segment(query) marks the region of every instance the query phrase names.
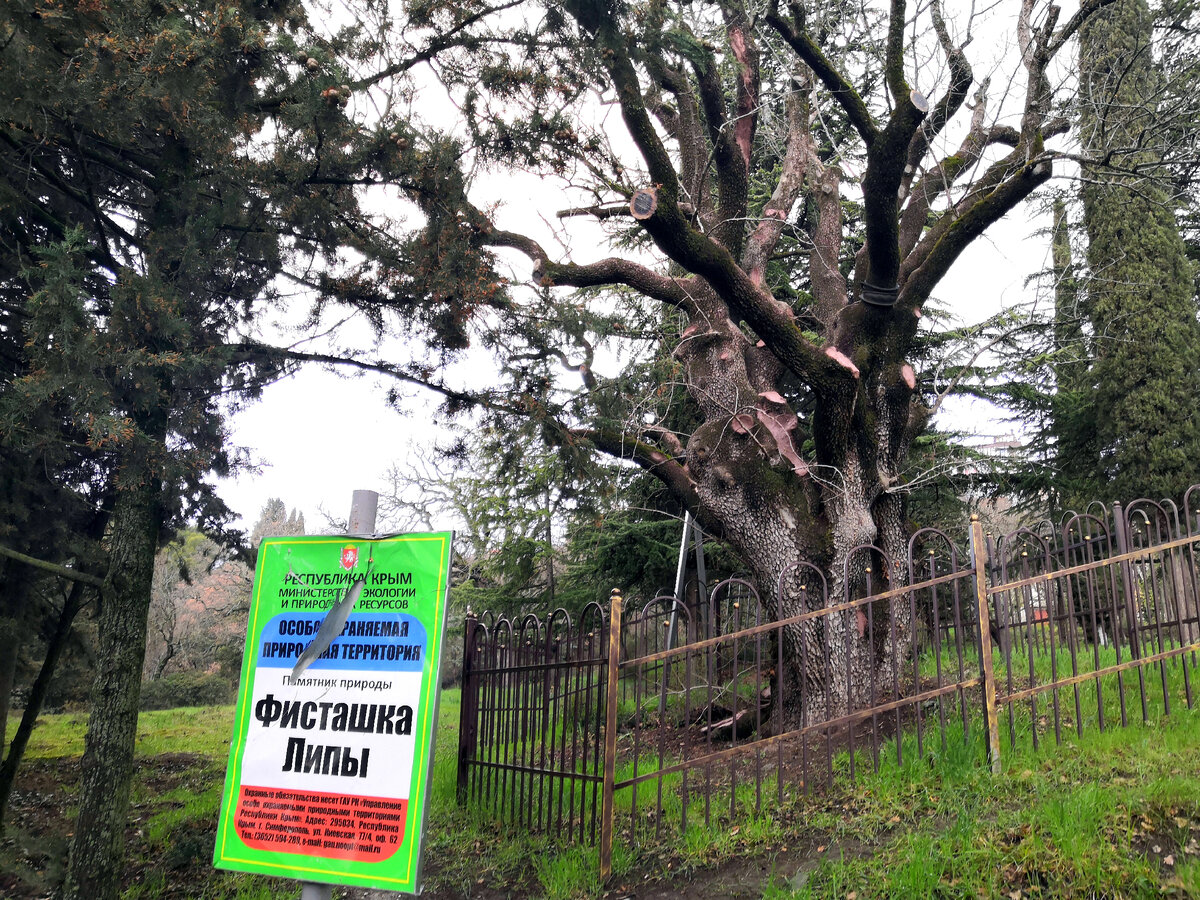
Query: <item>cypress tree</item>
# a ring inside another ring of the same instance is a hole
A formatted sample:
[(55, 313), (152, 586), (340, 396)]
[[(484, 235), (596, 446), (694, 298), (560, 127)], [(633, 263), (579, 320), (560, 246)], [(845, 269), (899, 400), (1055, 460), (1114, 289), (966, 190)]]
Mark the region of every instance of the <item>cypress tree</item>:
[(1177, 226), (1170, 196), (1157, 176), (1161, 160), (1153, 148), (1154, 99), (1160, 88), (1160, 75), (1151, 56), (1152, 16), (1146, 0), (1120, 0), (1089, 20), (1081, 32), (1081, 138), (1093, 165), (1087, 167), (1082, 195), (1090, 274), (1083, 303), (1090, 323), (1093, 348), (1091, 413), (1098, 455), (1092, 458), (1104, 495), (1115, 500), (1142, 496), (1179, 498), (1195, 479), (1200, 451), (1200, 418), (1194, 415), (1195, 398), (1200, 395), (1200, 326), (1197, 322), (1192, 268)]

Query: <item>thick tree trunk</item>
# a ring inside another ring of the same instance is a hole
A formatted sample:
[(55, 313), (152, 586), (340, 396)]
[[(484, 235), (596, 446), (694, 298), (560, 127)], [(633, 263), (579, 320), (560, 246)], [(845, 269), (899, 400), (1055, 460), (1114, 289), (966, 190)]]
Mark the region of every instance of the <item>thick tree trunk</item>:
[[(892, 698), (900, 688), (900, 665), (911, 646), (912, 616), (908, 601), (900, 596), (833, 612), (788, 629), (786, 663), (791, 671), (792, 697), (798, 692), (803, 701), (786, 704), (792, 724), (810, 724), (833, 719)], [(784, 616), (791, 616), (888, 591), (904, 584), (906, 543), (900, 499), (890, 494), (870, 505), (860, 493), (859, 501), (833, 505), (831, 528), (835, 550), (827, 568), (830, 574), (828, 599), (822, 603), (816, 584), (800, 591), (800, 584), (784, 584)]]
[(111, 520), (109, 586), (102, 596), (98, 621), (99, 630), (98, 667), (94, 683), (81, 777), (80, 803), (64, 891), (64, 900), (117, 900), (124, 859), (124, 836), (130, 791), (152, 578), (159, 526), (159, 484), (145, 461), (137, 459), (125, 467)]
[[(685, 354), (693, 394), (708, 420), (694, 432), (687, 448), (688, 465), (699, 492), (702, 522), (719, 531), (750, 568), (767, 607), (788, 618), (901, 586), (906, 576), (907, 535), (900, 496), (887, 491), (906, 452), (907, 394), (898, 400), (884, 391), (856, 384), (846, 406), (869, 403), (883, 449), (867, 451), (855, 445), (851, 430), (828, 430), (817, 443), (832, 460), (819, 479), (792, 458), (796, 444), (771, 390), (761, 388), (773, 374), (744, 364), (732, 350), (741, 336), (732, 327), (696, 337), (697, 349)], [(898, 688), (899, 663), (911, 646), (911, 609), (901, 597), (828, 613), (784, 629), (784, 670), (779, 681), (787, 728), (832, 719), (889, 698)]]
[(49, 690), (59, 660), (68, 642), (72, 625), (82, 605), (86, 588), (81, 582), (75, 582), (59, 616), (53, 633), (48, 643), (45, 657), (30, 691), (23, 714), (0, 769), (0, 834), (3, 833), (7, 809), (20, 763), (37, 719)]

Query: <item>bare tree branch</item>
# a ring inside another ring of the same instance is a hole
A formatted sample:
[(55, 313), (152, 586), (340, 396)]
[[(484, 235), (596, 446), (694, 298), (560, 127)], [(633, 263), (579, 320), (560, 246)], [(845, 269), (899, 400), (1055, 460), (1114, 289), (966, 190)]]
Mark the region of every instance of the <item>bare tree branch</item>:
[(849, 81), (833, 64), (812, 39), (804, 27), (805, 13), (801, 4), (793, 2), (789, 4), (792, 15), (790, 20), (779, 14), (779, 0), (771, 0), (765, 19), (813, 71), (843, 109), (861, 138), (869, 148), (878, 135), (878, 129), (862, 98)]

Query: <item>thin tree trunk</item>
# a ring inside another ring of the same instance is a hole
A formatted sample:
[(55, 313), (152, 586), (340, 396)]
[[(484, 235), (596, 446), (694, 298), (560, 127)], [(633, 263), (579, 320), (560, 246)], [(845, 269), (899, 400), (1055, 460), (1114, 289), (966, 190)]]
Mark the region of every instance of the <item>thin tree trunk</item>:
[(21, 720), (9, 746), (8, 752), (0, 768), (0, 834), (3, 833), (8, 804), (21, 760), (49, 690), (57, 665), (68, 642), (72, 625), (83, 604), (85, 585), (75, 581), (59, 616), (54, 631), (48, 643), (45, 657), (31, 689)]
[(166, 646), (163, 654), (155, 666), (155, 671), (153, 677), (153, 681), (162, 678), (165, 669), (176, 653), (176, 648), (173, 639), (166, 641)]
[(98, 620), (99, 650), (81, 776), (80, 800), (63, 900), (118, 900), (124, 860), (124, 836), (132, 776), (141, 680), (145, 654), (150, 595), (159, 524), (159, 486), (147, 463), (135, 460), (124, 469), (111, 521), (109, 587), (103, 592)]
[(1194, 572), (1183, 553), (1170, 555), (1171, 576), (1168, 585), (1168, 594), (1174, 608), (1167, 614), (1178, 622), (1178, 638), (1181, 644), (1186, 645), (1200, 640), (1200, 622), (1198, 618), (1197, 586)]
[[(0, 728), (6, 725), (10, 711), (11, 697), (15, 680), (16, 657), (19, 645), (20, 629), (16, 618), (0, 618)], [(0, 821), (2, 821), (3, 808), (0, 804)]]
[(547, 571), (548, 599), (549, 608), (554, 608), (556, 595), (555, 558), (553, 544), (552, 513), (551, 497), (549, 487), (545, 490), (546, 525)]
[(0, 734), (4, 728), (9, 715), (12, 693), (15, 683), (16, 657), (19, 649), (21, 633), (25, 630), (24, 613), (30, 590), (30, 571), (21, 572), (18, 567), (6, 560), (0, 563), (0, 659)]

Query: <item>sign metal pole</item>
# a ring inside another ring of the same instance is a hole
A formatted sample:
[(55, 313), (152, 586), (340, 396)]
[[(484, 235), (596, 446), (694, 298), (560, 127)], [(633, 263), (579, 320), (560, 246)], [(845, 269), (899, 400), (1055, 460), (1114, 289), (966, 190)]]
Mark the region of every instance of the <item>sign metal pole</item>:
[[(378, 492), (366, 490), (355, 490), (352, 495), (352, 504), (347, 527), (347, 535), (374, 533), (378, 501)], [(301, 900), (332, 900), (333, 885), (311, 882), (301, 882)]]

